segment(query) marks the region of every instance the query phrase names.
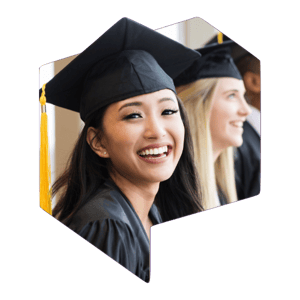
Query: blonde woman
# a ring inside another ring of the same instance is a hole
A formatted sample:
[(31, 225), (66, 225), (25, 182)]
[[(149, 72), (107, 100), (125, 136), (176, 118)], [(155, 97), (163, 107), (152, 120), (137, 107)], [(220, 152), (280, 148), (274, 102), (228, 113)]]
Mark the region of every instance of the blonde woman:
[(234, 147), (238, 147), (242, 145), (243, 124), (251, 111), (244, 97), (245, 91), (243, 80), (230, 55), (230, 49), (231, 41), (221, 44), (216, 44), (208, 46), (198, 50), (203, 56), (190, 68), (183, 73), (174, 80), (178, 95), (183, 102), (188, 114), (194, 145), (194, 151), (197, 167), (200, 177), (201, 183), (202, 201), (205, 209), (209, 209), (221, 205), (237, 201), (237, 196), (235, 184), (234, 167)]

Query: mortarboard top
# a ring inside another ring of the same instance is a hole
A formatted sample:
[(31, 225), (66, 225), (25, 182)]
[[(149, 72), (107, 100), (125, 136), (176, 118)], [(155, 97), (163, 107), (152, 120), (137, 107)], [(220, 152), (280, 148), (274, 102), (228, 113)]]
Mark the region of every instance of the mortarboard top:
[(238, 79), (243, 79), (237, 68), (230, 53), (231, 51), (232, 41), (226, 41), (220, 44), (216, 43), (208, 45), (197, 50), (202, 56), (192, 64), (192, 66), (187, 69), (174, 79), (175, 86), (184, 85), (196, 81), (200, 79), (209, 78), (230, 77)]
[[(224, 35), (223, 36), (224, 43), (226, 41), (232, 41), (232, 44), (230, 44), (231, 50), (231, 55), (233, 59), (235, 64), (236, 64), (243, 58), (248, 55), (252, 56), (256, 58), (255, 56), (242, 47), (237, 43), (231, 40), (228, 36)], [(205, 44), (208, 45), (213, 44), (217, 42), (217, 35), (210, 40)]]
[[(45, 91), (46, 98), (49, 103), (78, 112), (83, 122), (92, 113), (100, 108), (112, 103), (136, 96), (153, 92), (163, 89), (169, 89), (176, 92), (172, 78), (176, 77), (193, 63), (201, 55), (196, 51), (192, 50), (155, 31), (127, 18), (122, 18), (72, 61), (50, 81), (46, 84)], [(42, 89), (39, 91), (41, 97)]]

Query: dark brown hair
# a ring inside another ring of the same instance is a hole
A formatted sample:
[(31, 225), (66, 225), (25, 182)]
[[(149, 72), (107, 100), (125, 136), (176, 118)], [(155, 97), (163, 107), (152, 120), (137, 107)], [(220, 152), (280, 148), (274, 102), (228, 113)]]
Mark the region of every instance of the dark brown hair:
[(249, 54), (238, 60), (238, 61), (236, 64), (237, 67), (242, 76), (243, 77), (246, 72), (249, 71), (256, 74), (260, 74), (260, 61), (255, 57), (249, 53)]

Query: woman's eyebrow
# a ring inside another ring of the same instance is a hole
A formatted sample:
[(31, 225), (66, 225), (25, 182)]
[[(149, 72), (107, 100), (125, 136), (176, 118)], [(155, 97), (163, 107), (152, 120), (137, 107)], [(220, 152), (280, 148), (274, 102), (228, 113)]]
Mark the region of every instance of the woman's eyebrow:
[(229, 89), (231, 90), (227, 90), (222, 93), (225, 94), (231, 92), (239, 92), (239, 90), (235, 89)]
[(132, 102), (125, 104), (119, 109), (120, 112), (123, 108), (127, 107), (132, 106), (141, 106), (142, 104), (142, 102)]
[(158, 102), (160, 103), (166, 101), (173, 101), (175, 104), (176, 102), (173, 98), (169, 97), (163, 97), (165, 98), (161, 98)]
[[(132, 106), (142, 106), (142, 102), (136, 101), (137, 102), (133, 102), (127, 103), (120, 107), (119, 110), (120, 112), (123, 108), (127, 107)], [(169, 97), (165, 97), (160, 99), (159, 100), (158, 102), (160, 103), (166, 101), (173, 101), (175, 104), (176, 102), (173, 98)]]

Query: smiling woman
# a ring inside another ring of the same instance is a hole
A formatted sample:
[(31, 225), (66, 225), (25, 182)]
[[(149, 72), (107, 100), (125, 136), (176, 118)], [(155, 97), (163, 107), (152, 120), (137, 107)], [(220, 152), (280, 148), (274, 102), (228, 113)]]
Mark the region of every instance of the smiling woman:
[[(148, 212), (159, 189), (160, 182), (167, 180), (171, 177), (182, 154), (184, 139), (184, 128), (182, 120), (179, 113), (178, 103), (174, 93), (170, 90), (165, 89), (145, 95), (141, 95), (111, 104), (106, 110), (103, 119), (101, 132), (98, 140), (93, 139), (97, 134), (97, 129), (90, 127), (88, 130), (87, 140), (96, 154), (103, 158), (109, 159), (107, 162), (107, 168), (111, 179), (124, 193), (130, 201), (146, 230), (149, 240), (150, 238), (150, 227), (151, 221), (148, 215)], [(170, 110), (175, 112), (170, 114)]]
[(149, 281), (149, 254), (150, 226), (194, 213), (202, 210), (197, 172), (194, 164), (192, 140), (184, 107), (176, 95), (175, 87), (172, 79), (191, 65), (200, 54), (181, 45), (148, 28), (128, 19), (124, 18), (112, 27), (49, 82), (45, 89), (48, 102), (79, 112), (85, 124), (72, 153), (66, 170), (53, 185), (53, 196), (62, 191), (52, 215), (136, 275), (145, 281)]
[(243, 142), (242, 136), (243, 130), (243, 124), (246, 120), (246, 117), (250, 114), (251, 110), (245, 99), (245, 88), (242, 80), (234, 78), (219, 78), (212, 98), (211, 110), (209, 115), (210, 121), (210, 128), (213, 147), (213, 156), (215, 161), (224, 149), (232, 146), (237, 147), (241, 146)]
[[(138, 100), (141, 102), (134, 102), (136, 106), (123, 106), (119, 109), (123, 102), (115, 103), (109, 107), (106, 116), (103, 121), (104, 132), (103, 135), (103, 143), (108, 150), (108, 154), (112, 163), (118, 161), (117, 165), (122, 165), (122, 160), (124, 160), (126, 167), (126, 172), (133, 171), (129, 178), (138, 178), (141, 183), (145, 177), (145, 181), (155, 181), (159, 182), (168, 179), (174, 171), (183, 150), (184, 130), (183, 124), (180, 115), (177, 100), (174, 93), (170, 90), (162, 90), (149, 94), (135, 97), (135, 101)], [(123, 101), (129, 103), (131, 99)], [(111, 134), (114, 132), (119, 132), (119, 134)], [(153, 164), (159, 164), (159, 166), (153, 166)]]
[(174, 80), (177, 92), (183, 102), (188, 114), (194, 143), (195, 158), (200, 179), (203, 205), (206, 210), (220, 205), (237, 201), (234, 172), (233, 147), (241, 146), (243, 142), (242, 135), (244, 122), (251, 111), (245, 99), (245, 87), (241, 76), (230, 55), (230, 46), (232, 42), (225, 42), (222, 44), (214, 44), (197, 50), (204, 55)]

